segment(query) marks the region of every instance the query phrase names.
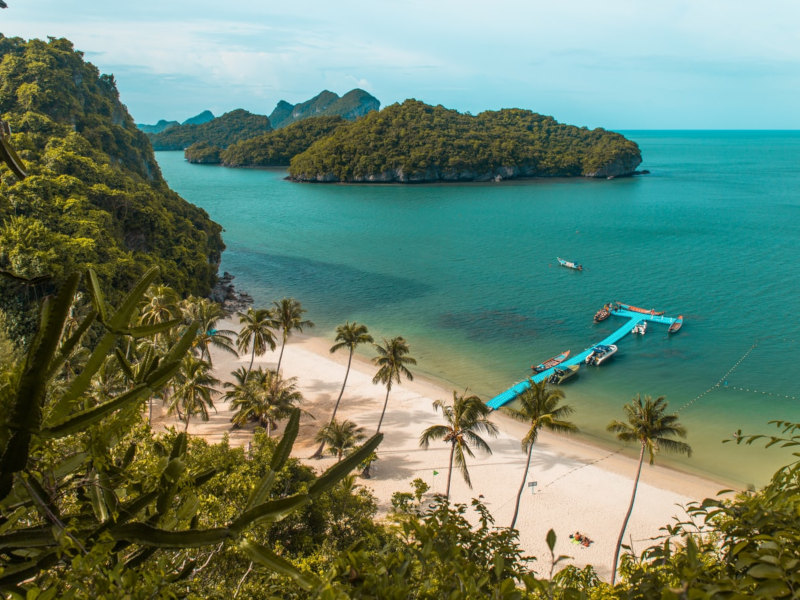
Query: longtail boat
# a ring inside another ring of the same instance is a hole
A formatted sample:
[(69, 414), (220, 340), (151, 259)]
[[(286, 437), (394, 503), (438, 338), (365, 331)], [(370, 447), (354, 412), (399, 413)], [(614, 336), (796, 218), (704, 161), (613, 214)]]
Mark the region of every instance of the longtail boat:
[(622, 303), (617, 303), (618, 307), (624, 310), (646, 314), (655, 315), (663, 315), (665, 311), (656, 311), (653, 309), (647, 309), (626, 304)]
[(547, 360), (540, 364), (535, 366), (532, 365), (531, 368), (534, 372), (539, 373), (551, 368), (559, 364), (565, 360), (570, 355), (570, 349), (564, 352)]
[(683, 321), (683, 316), (679, 315), (675, 321), (670, 325), (668, 329), (668, 333), (674, 333), (678, 331), (682, 327)]
[(582, 271), (583, 269), (582, 265), (572, 261), (568, 261), (559, 257), (556, 257), (560, 265), (569, 268), (577, 270)]

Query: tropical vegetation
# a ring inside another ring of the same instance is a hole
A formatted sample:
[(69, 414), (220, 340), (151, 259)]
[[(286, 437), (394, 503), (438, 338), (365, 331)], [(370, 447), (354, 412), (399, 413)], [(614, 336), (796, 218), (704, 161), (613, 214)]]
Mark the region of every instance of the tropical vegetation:
[(416, 365), (416, 360), (409, 355), (410, 350), (407, 342), (401, 335), (390, 339), (384, 339), (382, 344), (373, 344), (377, 354), (373, 359), (373, 363), (378, 366), (378, 370), (372, 381), (374, 385), (380, 383), (386, 387), (386, 395), (376, 432), (379, 434), (388, 403), (389, 395), (392, 388), (393, 383), (400, 383), (403, 378), (413, 381), (413, 375), (406, 365)]
[(667, 403), (663, 395), (654, 400), (649, 396), (642, 397), (640, 393), (632, 401), (623, 407), (628, 421), (613, 420), (606, 428), (615, 434), (620, 441), (639, 443), (640, 449), (637, 469), (630, 501), (619, 535), (612, 564), (612, 586), (615, 580), (617, 564), (624, 534), (633, 508), (645, 452), (649, 455), (649, 464), (654, 464), (655, 453), (662, 451), (691, 455), (691, 446), (673, 438), (677, 436), (682, 438), (686, 436), (686, 429), (679, 423), (677, 414), (666, 414)]
[(636, 143), (619, 134), (600, 129), (592, 130), (558, 123), (551, 117), (519, 109), (486, 111), (474, 116), (437, 106), (431, 106), (415, 100), (407, 100), (372, 113), (318, 141), (307, 150), (292, 159), (289, 170), (291, 178), (298, 181), (345, 182), (400, 182), (489, 180), (528, 177), (614, 176), (632, 173), (642, 160)]
[(496, 436), (498, 432), (497, 426), (487, 419), (492, 410), (478, 397), (474, 395), (466, 396), (466, 392), (460, 395), (454, 390), (452, 404), (447, 404), (441, 400), (434, 401), (433, 406), (436, 411), (441, 410), (445, 421), (444, 425), (434, 425), (424, 430), (420, 437), (420, 446), (427, 449), (432, 440), (441, 440), (450, 446), (448, 473), (445, 496), (449, 499), (453, 468), (454, 464), (458, 467), (467, 485), (472, 489), (472, 484), (467, 465), (466, 456), (474, 457), (473, 446), (489, 454), (493, 453), (487, 443), (478, 433), (483, 433), (490, 436)]
[(285, 347), (288, 340), (295, 331), (300, 332), (309, 328), (314, 327), (314, 323), (308, 319), (303, 319), (303, 315), (306, 311), (298, 300), (291, 298), (284, 298), (278, 301), (273, 301), (272, 316), (272, 325), (281, 332), (281, 348), (276, 369), (279, 373)]
[[(235, 143), (222, 150), (217, 149), (217, 162), (231, 167), (250, 166), (288, 166), (292, 158), (309, 148), (315, 142), (329, 135), (347, 123), (341, 116), (317, 116), (304, 119), (283, 128)], [(208, 146), (201, 147), (196, 144), (186, 149), (185, 155), (189, 162), (213, 163), (213, 149)]]
[(564, 419), (574, 411), (569, 405), (558, 406), (559, 402), (565, 397), (562, 390), (556, 387), (551, 387), (546, 380), (535, 382), (531, 379), (529, 388), (517, 397), (514, 407), (504, 407), (504, 412), (516, 420), (528, 424), (529, 429), (521, 441), (522, 449), (527, 455), (522, 481), (517, 493), (515, 508), (510, 526), (514, 528), (518, 517), (521, 500), (529, 472), (534, 444), (537, 440), (539, 431), (544, 428), (554, 432), (569, 433), (577, 431), (577, 427), (571, 422)]
[(117, 300), (152, 266), (160, 267), (160, 282), (172, 288), (179, 296), (208, 294), (214, 284), (223, 246), (220, 226), (210, 220), (205, 211), (188, 203), (167, 187), (145, 135), (138, 130), (120, 100), (113, 76), (100, 74), (67, 39), (25, 40), (0, 36), (0, 114), (14, 132), (9, 137), (29, 176), (18, 180), (6, 166), (0, 167), (0, 271), (12, 272), (15, 276), (0, 278), (0, 323), (11, 337), (30, 336), (36, 324), (37, 299), (57, 291), (71, 273), (91, 267), (112, 300)]
[(204, 142), (210, 145), (224, 148), (238, 141), (257, 136), (272, 130), (268, 116), (254, 114), (242, 109), (236, 109), (204, 123), (197, 124), (193, 123), (172, 126), (158, 133), (148, 134), (154, 150), (182, 150), (198, 142)]

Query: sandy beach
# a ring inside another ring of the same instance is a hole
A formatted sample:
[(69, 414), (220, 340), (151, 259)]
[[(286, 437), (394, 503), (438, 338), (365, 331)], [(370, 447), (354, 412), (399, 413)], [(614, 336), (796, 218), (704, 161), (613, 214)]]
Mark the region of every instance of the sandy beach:
[[(540, 558), (533, 566), (541, 576), (549, 573), (549, 553), (544, 538), (551, 527), (558, 536), (555, 552), (573, 557), (568, 561), (580, 567), (592, 563), (602, 578), (609, 579), (614, 547), (631, 494), (636, 461), (613, 450), (597, 447), (570, 436), (559, 436), (542, 431), (535, 446), (528, 481), (536, 481), (535, 494), (527, 488), (523, 494), (517, 526), (525, 553)], [(435, 399), (451, 400), (453, 391), (419, 377), (393, 386), (382, 428), (385, 436), (369, 479), (359, 479), (378, 499), (381, 514), (385, 514), (395, 491), (410, 491), (410, 481), (419, 477), (431, 486), (431, 493), (445, 493), (450, 448), (442, 442), (433, 442), (427, 451), (418, 446), (421, 432), (431, 425), (442, 423), (442, 416), (431, 407)], [(328, 353), (333, 340), (296, 335), (292, 337), (286, 347), (281, 365), (284, 376), (295, 377), (304, 398), (303, 408), (316, 418), (304, 416), (293, 454), (318, 471), (334, 463), (335, 458), (309, 459), (317, 446), (312, 437), (329, 419), (345, 374), (348, 352)], [(519, 443), (527, 428), (499, 412), (491, 417), (501, 430), (497, 437), (488, 440), (492, 455), (479, 454), (467, 464), (474, 488), (469, 489), (458, 472), (452, 473), (451, 502), (466, 503), (481, 495), (499, 527), (509, 526), (526, 459)], [(661, 527), (686, 516), (681, 507), (691, 501), (713, 496), (727, 485), (659, 466), (644, 465), (626, 540), (638, 552), (652, 544)], [(376, 429), (385, 396), (385, 387), (371, 383), (376, 369), (367, 358), (355, 356), (337, 418), (353, 420), (369, 435)], [(218, 411), (206, 423), (193, 419), (188, 431), (216, 443), (227, 432), (233, 445), (247, 445), (253, 428), (231, 430), (229, 407), (219, 397), (215, 403)], [(251, 359), (213, 352), (215, 375), (224, 381), (230, 380), (230, 372)], [(254, 367), (275, 368), (280, 348), (255, 359)], [(594, 542), (587, 548), (573, 544), (568, 536), (576, 530), (588, 536)], [(153, 423), (183, 427), (175, 418), (161, 415)], [(221, 322), (219, 328), (236, 329), (234, 321)]]

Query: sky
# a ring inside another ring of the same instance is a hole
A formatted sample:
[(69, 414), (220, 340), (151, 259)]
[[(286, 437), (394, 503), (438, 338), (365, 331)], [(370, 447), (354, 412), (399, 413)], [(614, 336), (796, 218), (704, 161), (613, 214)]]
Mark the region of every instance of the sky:
[(217, 116), (237, 108), (268, 115), (280, 100), (299, 103), (327, 89), (341, 95), (358, 86), (375, 96), (384, 106), (412, 98), (470, 113), (513, 107), (529, 109), (575, 125), (613, 129), (800, 129), (800, 0), (499, 0), (485, 1), (462, 0), (306, 0), (302, 2), (239, 0), (220, 2), (177, 0), (122, 2), (118, 0), (6, 0), (10, 8), (0, 11), (0, 32), (9, 37), (66, 37), (103, 73), (114, 74), (121, 98), (137, 123), (154, 123), (160, 119), (182, 121), (208, 108)]

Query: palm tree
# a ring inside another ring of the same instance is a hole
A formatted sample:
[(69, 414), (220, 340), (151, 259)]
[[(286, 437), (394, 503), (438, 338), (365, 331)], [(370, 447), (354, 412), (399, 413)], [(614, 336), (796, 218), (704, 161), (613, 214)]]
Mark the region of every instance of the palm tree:
[(171, 288), (165, 285), (152, 285), (147, 291), (140, 307), (140, 320), (143, 325), (153, 325), (169, 321), (176, 318), (180, 315), (179, 302), (179, 298), (176, 292)]
[(531, 426), (521, 442), (523, 451), (527, 452), (527, 459), (522, 480), (516, 499), (516, 504), (510, 527), (514, 528), (518, 515), (522, 495), (528, 475), (534, 445), (537, 439), (539, 430), (545, 428), (551, 431), (566, 433), (577, 431), (577, 427), (572, 423), (563, 419), (574, 412), (573, 408), (568, 405), (558, 406), (559, 401), (565, 397), (562, 389), (549, 387), (546, 381), (536, 383), (531, 380), (531, 386), (517, 398), (520, 408), (503, 408), (504, 412), (518, 421), (527, 423)]
[(261, 422), (266, 425), (268, 438), (272, 436), (272, 430), (278, 426), (278, 422), (288, 417), (296, 408), (295, 403), (303, 400), (303, 396), (297, 388), (297, 377), (284, 378), (278, 371), (265, 371), (257, 370), (258, 377), (254, 378), (254, 383), (260, 386), (264, 391), (264, 405), (259, 418)]
[(177, 412), (178, 416), (185, 421), (184, 431), (188, 430), (189, 419), (198, 413), (203, 421), (207, 421), (209, 417), (209, 409), (214, 409), (212, 396), (218, 392), (215, 386), (220, 382), (211, 374), (209, 364), (197, 358), (190, 353), (183, 358), (181, 366), (176, 376), (176, 385), (171, 398), (169, 413)]
[(270, 309), (255, 309), (251, 307), (244, 313), (239, 313), (239, 322), (241, 326), (237, 338), (237, 346), (240, 353), (245, 354), (252, 343), (252, 351), (250, 364), (248, 368), (248, 373), (251, 369), (256, 355), (261, 356), (266, 353), (267, 349), (274, 350), (276, 346), (275, 336), (272, 330), (274, 323)]
[[(336, 415), (347, 381), (354, 351), (358, 345), (365, 343), (372, 343), (373, 339), (365, 325), (354, 322), (352, 325), (349, 321), (342, 325), (338, 326), (336, 330), (335, 344), (330, 349), (331, 354), (342, 348), (349, 348), (349, 354), (347, 367), (343, 383), (332, 414), (330, 424), (333, 425)], [(321, 457), (325, 446), (326, 440), (322, 439), (319, 447), (312, 457)]]
[(466, 454), (473, 457), (472, 445), (488, 453), (493, 453), (487, 443), (475, 432), (484, 432), (493, 437), (497, 435), (498, 431), (497, 427), (485, 417), (492, 411), (481, 399), (474, 395), (466, 397), (458, 394), (454, 390), (452, 405), (448, 405), (438, 399), (432, 404), (436, 410), (441, 409), (446, 422), (446, 425), (435, 425), (428, 428), (423, 432), (420, 438), (420, 447), (428, 448), (430, 441), (440, 439), (451, 445), (446, 492), (446, 498), (449, 499), (453, 462), (459, 467), (468, 486), (472, 487), (466, 463)]
[(273, 302), (273, 307), (272, 312), (275, 326), (280, 328), (282, 333), (282, 345), (276, 370), (279, 371), (285, 345), (290, 336), (293, 331), (303, 332), (303, 328), (311, 328), (315, 324), (309, 320), (303, 320), (302, 315), (307, 311), (302, 306), (300, 302), (292, 298), (283, 298), (282, 300)]
[(642, 399), (639, 393), (634, 399), (623, 407), (627, 418), (627, 422), (614, 420), (607, 426), (607, 430), (616, 434), (618, 439), (624, 442), (640, 442), (640, 455), (630, 503), (617, 542), (612, 567), (612, 585), (614, 585), (618, 558), (625, 530), (633, 508), (645, 451), (649, 453), (649, 464), (654, 464), (654, 455), (661, 450), (684, 454), (691, 457), (691, 448), (688, 444), (669, 438), (677, 436), (682, 438), (686, 436), (686, 429), (679, 423), (677, 414), (665, 414), (667, 403), (663, 395), (654, 400), (648, 395)]
[(181, 302), (181, 309), (185, 320), (198, 323), (198, 332), (193, 342), (193, 347), (200, 349), (200, 358), (206, 358), (208, 363), (212, 364), (210, 345), (238, 357), (233, 341), (236, 331), (216, 328), (217, 323), (224, 317), (224, 313), (220, 305), (206, 298), (199, 298), (191, 297)]
[(344, 451), (354, 447), (367, 436), (363, 433), (363, 428), (351, 421), (345, 420), (341, 423), (333, 419), (329, 424), (321, 429), (315, 437), (315, 441), (321, 442), (324, 447), (325, 442), (330, 445), (329, 452), (337, 456), (337, 462), (341, 461)]
[(413, 357), (407, 356), (409, 349), (407, 342), (403, 337), (399, 336), (389, 340), (383, 339), (383, 346), (374, 343), (374, 347), (378, 354), (372, 361), (380, 368), (372, 380), (373, 384), (381, 383), (385, 385), (387, 390), (386, 396), (376, 433), (379, 433), (388, 403), (388, 398), (393, 382), (401, 383), (401, 376), (405, 376), (409, 381), (413, 381), (413, 375), (405, 365), (416, 365), (416, 361)]
[(235, 427), (240, 427), (252, 421), (257, 421), (264, 426), (265, 389), (261, 382), (265, 379), (264, 371), (260, 368), (251, 373), (242, 366), (231, 373), (236, 382), (227, 382), (223, 384), (227, 390), (224, 395), (224, 399), (230, 402), (230, 408), (236, 412), (231, 420)]

